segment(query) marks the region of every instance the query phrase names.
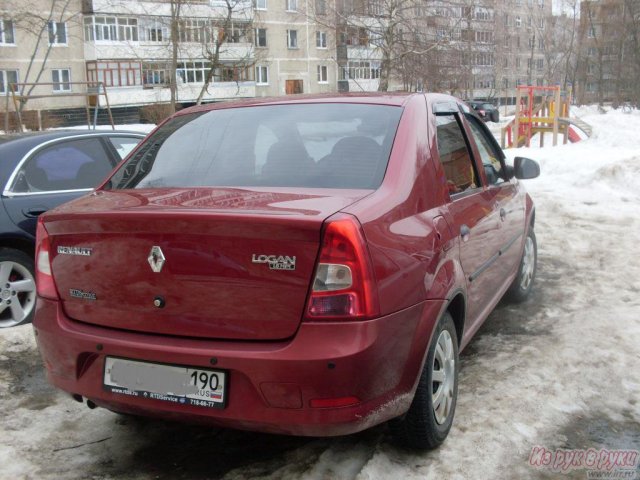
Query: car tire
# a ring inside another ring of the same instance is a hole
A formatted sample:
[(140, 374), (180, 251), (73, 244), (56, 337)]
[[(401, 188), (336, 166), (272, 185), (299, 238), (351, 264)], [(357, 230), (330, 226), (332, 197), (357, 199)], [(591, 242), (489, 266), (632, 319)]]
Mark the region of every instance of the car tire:
[(33, 259), (23, 251), (7, 248), (0, 248), (0, 328), (7, 328), (31, 322), (35, 312), (36, 291)]
[[(454, 416), (457, 398), (459, 364), (458, 359), (458, 341), (454, 323), (450, 314), (446, 311), (438, 323), (428, 350), (427, 358), (410, 408), (404, 416), (390, 422), (391, 433), (396, 443), (403, 447), (416, 450), (434, 449), (443, 443), (449, 433)], [(447, 401), (444, 406), (441, 401)]]
[(537, 243), (535, 233), (532, 227), (530, 227), (526, 238), (522, 256), (516, 277), (507, 291), (507, 299), (514, 303), (520, 303), (525, 301), (529, 296), (532, 291), (537, 269)]
[(499, 112), (496, 110), (492, 111), (491, 110), (490, 117), (491, 121), (495, 123), (498, 123), (499, 121)]

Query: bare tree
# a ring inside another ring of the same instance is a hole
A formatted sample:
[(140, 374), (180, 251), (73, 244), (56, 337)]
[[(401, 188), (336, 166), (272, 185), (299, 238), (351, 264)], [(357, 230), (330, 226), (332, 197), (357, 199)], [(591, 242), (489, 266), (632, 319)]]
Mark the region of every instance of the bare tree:
[[(252, 6), (244, 0), (224, 0), (226, 7), (225, 16), (217, 23), (217, 35), (215, 35), (212, 43), (204, 43), (203, 48), (203, 55), (208, 61), (210, 66), (196, 102), (199, 106), (202, 102), (203, 98), (216, 74), (222, 69), (229, 66), (229, 61), (222, 62), (222, 55), (229, 51), (230, 47), (242, 39), (250, 38), (249, 31), (251, 27)], [(236, 58), (231, 65), (234, 72), (254, 63), (253, 49), (244, 55)], [(240, 79), (236, 72), (234, 81), (238, 82)]]

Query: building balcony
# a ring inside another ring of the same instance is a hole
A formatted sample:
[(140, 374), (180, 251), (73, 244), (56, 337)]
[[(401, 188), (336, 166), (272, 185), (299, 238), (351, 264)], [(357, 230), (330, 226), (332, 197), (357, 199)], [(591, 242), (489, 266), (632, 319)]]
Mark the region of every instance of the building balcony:
[[(147, 60), (169, 60), (172, 56), (172, 49), (170, 43), (132, 42), (96, 42), (84, 42), (84, 48), (85, 60), (89, 61), (96, 60), (121, 59), (142, 61)], [(220, 62), (238, 62), (251, 63), (254, 58), (254, 46), (250, 43), (227, 43), (222, 46), (220, 53)], [(192, 43), (181, 43), (179, 46), (178, 59), (184, 59), (200, 60), (208, 58), (206, 49), (202, 44)]]

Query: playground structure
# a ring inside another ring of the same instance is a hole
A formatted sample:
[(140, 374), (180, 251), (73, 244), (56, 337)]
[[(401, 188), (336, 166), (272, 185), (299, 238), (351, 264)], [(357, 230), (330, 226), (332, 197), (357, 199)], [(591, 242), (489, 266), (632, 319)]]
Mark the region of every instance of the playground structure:
[[(536, 86), (518, 86), (516, 94), (516, 107), (515, 118), (504, 127), (501, 132), (501, 143), (503, 148), (530, 146), (531, 139), (535, 134), (540, 134), (540, 147), (544, 146), (545, 133), (551, 133), (553, 146), (558, 145), (558, 136), (562, 135), (563, 143), (580, 141), (583, 137), (576, 131), (576, 127), (583, 131), (586, 136), (591, 136), (591, 127), (580, 120), (569, 116), (571, 101), (571, 92), (563, 93), (559, 86), (550, 87)], [(535, 104), (537, 98), (539, 103)]]
[[(5, 101), (5, 109), (4, 128), (8, 133), (10, 124), (9, 119), (10, 112), (9, 107), (10, 103), (8, 98), (11, 98), (18, 132), (23, 132), (23, 122), (21, 105), (33, 99), (37, 99), (57, 97), (85, 97), (85, 106), (87, 127), (95, 130), (98, 119), (98, 113), (101, 107), (101, 97), (104, 98), (105, 106), (111, 126), (115, 131), (115, 127), (106, 88), (102, 82), (64, 82), (71, 89), (73, 85), (82, 87), (82, 92), (57, 92), (53, 94), (25, 94), (18, 91), (21, 87), (24, 93), (25, 87), (53, 86), (54, 83), (38, 82), (40, 83), (13, 83), (9, 84), (10, 95), (7, 95)], [(37, 109), (38, 129), (42, 130), (41, 111)]]

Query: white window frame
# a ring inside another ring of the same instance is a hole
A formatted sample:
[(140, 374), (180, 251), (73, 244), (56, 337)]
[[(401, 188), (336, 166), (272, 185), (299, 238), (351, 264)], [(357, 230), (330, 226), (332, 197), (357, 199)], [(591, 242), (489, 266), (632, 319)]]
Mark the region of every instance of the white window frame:
[(7, 95), (9, 94), (9, 90), (8, 86), (9, 82), (7, 76), (7, 72), (15, 72), (16, 76), (16, 82), (10, 82), (13, 83), (19, 83), (19, 70), (15, 69), (3, 69), (5, 70), (0, 70), (0, 77), (2, 77), (2, 80), (1, 84), (2, 84), (4, 88), (0, 91), (0, 95)]
[[(257, 48), (267, 48), (268, 46), (267, 32), (267, 28), (255, 28), (254, 32), (254, 36), (255, 38), (254, 43)], [(264, 30), (264, 45), (260, 45), (259, 42), (259, 32), (260, 30)]]
[(269, 85), (269, 67), (265, 65), (256, 65), (255, 69), (256, 77), (256, 86), (264, 86)]
[(267, 0), (255, 0), (255, 10), (267, 10), (268, 7)]
[[(2, 24), (2, 28), (0, 28), (0, 45), (7, 46), (9, 45), (14, 46), (16, 45), (15, 30), (15, 24), (12, 19), (7, 19), (0, 17), (0, 24)], [(9, 24), (11, 29), (11, 34), (12, 42), (7, 42), (6, 40), (7, 38), (5, 26), (7, 24)]]
[[(71, 82), (72, 82), (71, 69), (69, 68), (59, 68), (57, 69), (51, 69), (51, 76), (53, 85), (52, 87), (53, 93), (67, 93), (72, 91), (72, 87)], [(62, 80), (62, 72), (68, 72), (68, 80)], [(58, 77), (58, 81), (54, 80), (54, 75), (57, 71)], [(69, 88), (64, 88), (66, 84)], [(56, 88), (56, 84), (57, 84), (59, 88)]]
[(318, 84), (328, 84), (328, 67), (325, 65), (317, 65), (317, 78)]
[[(54, 46), (68, 46), (68, 33), (67, 26), (66, 22), (61, 22), (49, 21), (48, 24), (49, 45)], [(62, 25), (64, 29), (64, 42), (58, 42), (59, 36), (59, 26)], [(53, 38), (53, 41), (50, 40)]]
[(519, 15), (515, 17), (515, 26), (516, 28), (520, 28), (522, 25), (522, 19)]
[(289, 12), (297, 12), (298, 10), (297, 0), (285, 0), (286, 2), (286, 11)]
[(294, 29), (288, 29), (286, 30), (287, 36), (287, 47), (290, 49), (297, 49), (299, 48), (298, 39), (297, 33), (298, 31)]
[(328, 48), (327, 39), (327, 32), (323, 31), (316, 31), (316, 48), (321, 49), (326, 49)]

